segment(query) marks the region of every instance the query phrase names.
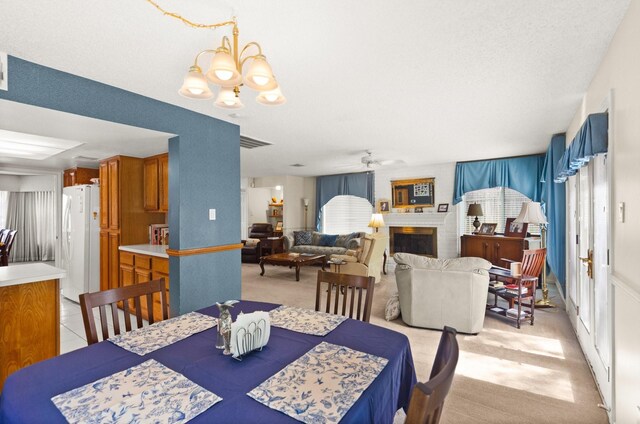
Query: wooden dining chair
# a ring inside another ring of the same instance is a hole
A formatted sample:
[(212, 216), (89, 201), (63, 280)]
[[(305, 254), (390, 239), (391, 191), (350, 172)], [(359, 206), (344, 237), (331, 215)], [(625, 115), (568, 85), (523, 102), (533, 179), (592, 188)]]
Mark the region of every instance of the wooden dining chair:
[(443, 330), (430, 376), (429, 380), (425, 383), (418, 382), (413, 388), (410, 400), (405, 424), (435, 424), (439, 423), (441, 417), (445, 399), (450, 389), (459, 357), (459, 349), (456, 337), (457, 331), (453, 328), (445, 326)]
[(16, 236), (18, 230), (4, 229), (0, 231), (0, 243), (2, 243), (0, 250), (0, 266), (7, 266), (9, 261), (9, 257), (11, 252), (12, 246)]
[(143, 326), (141, 297), (146, 297), (149, 324), (153, 324), (156, 320), (154, 316), (153, 293), (159, 293), (162, 310), (162, 317), (158, 317), (157, 321), (168, 319), (169, 313), (164, 278), (156, 280), (93, 293), (85, 293), (80, 295), (80, 303), (88, 345), (99, 342), (93, 309), (99, 308), (100, 323), (102, 332), (102, 340), (110, 338), (109, 333), (106, 307), (111, 305), (111, 316), (115, 335), (121, 335), (120, 320), (118, 310), (118, 304), (122, 305), (124, 315), (125, 331), (131, 331), (131, 314), (130, 299), (133, 303), (138, 329)]
[[(325, 308), (324, 312), (342, 315), (353, 319), (356, 312), (355, 319), (369, 322), (371, 312), (375, 282), (375, 277), (368, 277), (322, 271), (318, 271), (315, 310), (319, 312), (323, 293), (326, 294)], [(356, 302), (356, 291), (357, 293), (357, 305)]]

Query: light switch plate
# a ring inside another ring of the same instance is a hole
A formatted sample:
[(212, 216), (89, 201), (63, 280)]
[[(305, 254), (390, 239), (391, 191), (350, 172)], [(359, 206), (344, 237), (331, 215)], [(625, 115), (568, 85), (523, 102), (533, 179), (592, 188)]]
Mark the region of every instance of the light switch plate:
[(4, 52), (0, 52), (0, 90), (8, 91), (8, 55)]
[(618, 222), (623, 223), (624, 223), (625, 217), (625, 203), (623, 202), (619, 202), (618, 207)]
[(209, 220), (213, 221), (216, 220), (216, 209), (209, 209)]

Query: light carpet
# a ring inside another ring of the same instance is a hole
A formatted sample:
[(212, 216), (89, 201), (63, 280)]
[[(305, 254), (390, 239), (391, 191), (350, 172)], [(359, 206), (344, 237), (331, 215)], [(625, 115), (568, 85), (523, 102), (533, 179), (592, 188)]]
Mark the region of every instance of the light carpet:
[[(458, 334), (461, 352), (453, 384), (445, 404), (441, 424), (463, 423), (608, 423), (606, 413), (597, 406), (601, 401), (597, 388), (560, 298), (555, 295), (554, 302), (562, 305), (555, 309), (536, 309), (534, 327), (525, 322), (520, 330), (516, 329), (513, 321), (487, 314), (482, 332), (476, 336)], [(295, 270), (284, 267), (265, 266), (265, 276), (261, 276), (258, 264), (242, 264), (242, 299), (262, 301), (312, 309), (315, 305), (316, 276), (319, 267), (302, 267), (299, 281), (295, 282)], [(442, 332), (406, 326), (401, 319), (389, 322), (384, 320), (384, 308), (387, 300), (397, 289), (394, 274), (389, 273), (375, 286), (371, 323), (403, 333), (409, 337), (418, 380), (427, 381)]]

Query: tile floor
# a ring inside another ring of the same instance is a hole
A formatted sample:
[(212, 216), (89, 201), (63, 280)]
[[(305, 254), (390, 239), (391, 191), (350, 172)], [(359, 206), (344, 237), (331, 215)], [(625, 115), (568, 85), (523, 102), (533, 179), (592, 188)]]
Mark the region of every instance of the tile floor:
[(87, 346), (85, 331), (80, 306), (76, 303), (69, 300), (61, 296), (60, 309), (60, 353), (62, 354)]

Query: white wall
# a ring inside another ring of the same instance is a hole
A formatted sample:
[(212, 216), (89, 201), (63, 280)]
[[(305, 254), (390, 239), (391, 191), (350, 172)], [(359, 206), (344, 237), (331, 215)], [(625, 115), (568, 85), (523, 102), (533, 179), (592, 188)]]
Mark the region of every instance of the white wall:
[[(436, 227), (438, 234), (438, 258), (452, 258), (458, 256), (458, 225), (456, 209), (451, 203), (453, 197), (455, 174), (455, 163), (446, 163), (444, 164), (430, 165), (415, 167), (406, 167), (398, 169), (387, 169), (383, 167), (375, 171), (375, 194), (376, 202), (380, 199), (391, 200), (391, 181), (402, 179), (425, 178), (435, 178), (434, 192), (435, 198), (435, 208), (424, 208), (424, 213), (391, 213), (383, 215), (386, 227), (380, 230), (388, 234), (388, 226), (415, 226)], [(441, 203), (449, 203), (449, 211), (445, 213), (437, 213), (437, 205)]]
[(37, 191), (54, 191), (55, 176), (51, 175), (14, 175), (0, 174), (0, 191), (26, 192)]
[(637, 324), (640, 307), (640, 280), (638, 276), (638, 248), (640, 241), (640, 156), (640, 63), (637, 58), (640, 45), (640, 1), (634, 0), (630, 5), (626, 15), (618, 29), (604, 58), (567, 132), (567, 140), (571, 141), (588, 114), (600, 112), (604, 100), (613, 89), (612, 108), (609, 112), (612, 124), (609, 148), (612, 173), (612, 187), (611, 198), (613, 207), (624, 201), (626, 218), (624, 223), (618, 221), (616, 210), (612, 207), (612, 245), (610, 251), (614, 298), (614, 365), (613, 374), (615, 423), (640, 423), (640, 328)]
[(308, 228), (315, 228), (315, 218), (314, 214), (315, 206), (315, 177), (279, 176), (270, 176), (251, 179), (256, 187), (267, 187), (271, 188), (279, 185), (283, 187), (283, 196), (284, 200), (283, 215), (284, 232), (289, 233), (297, 230), (304, 229), (304, 209), (302, 199), (306, 198), (310, 199), (310, 204), (308, 210)]
[(267, 212), (271, 197), (271, 188), (247, 188), (247, 195), (248, 217), (248, 226), (249, 226), (255, 223), (262, 223), (267, 222)]
[(8, 175), (0, 174), (0, 191), (5, 191), (20, 192), (20, 176), (12, 175)]

